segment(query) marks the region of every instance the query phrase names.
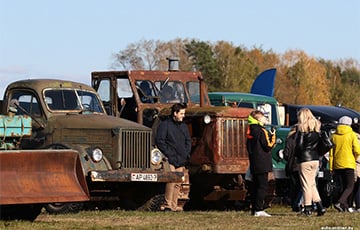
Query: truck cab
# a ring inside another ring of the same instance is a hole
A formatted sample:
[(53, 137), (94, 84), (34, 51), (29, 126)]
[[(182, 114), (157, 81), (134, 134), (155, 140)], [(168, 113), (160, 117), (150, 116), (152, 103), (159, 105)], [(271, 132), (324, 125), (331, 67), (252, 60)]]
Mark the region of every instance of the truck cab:
[[(195, 107), (199, 107), (201, 101), (203, 106), (209, 106), (210, 102), (207, 95), (200, 92), (204, 88), (204, 84), (201, 79), (202, 77), (200, 72), (183, 72), (161, 71), (107, 71), (99, 72), (92, 72), (92, 85), (98, 92), (108, 114), (114, 116), (119, 117), (152, 127), (155, 118), (159, 112), (169, 107), (175, 103), (186, 103), (188, 108)], [(202, 99), (199, 95), (203, 95)]]

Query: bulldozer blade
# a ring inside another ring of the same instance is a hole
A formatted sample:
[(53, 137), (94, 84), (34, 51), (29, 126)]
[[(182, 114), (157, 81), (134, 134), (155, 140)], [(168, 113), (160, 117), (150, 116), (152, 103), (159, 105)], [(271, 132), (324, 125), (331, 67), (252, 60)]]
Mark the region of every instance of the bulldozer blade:
[(15, 204), (29, 204), (42, 203), (65, 202), (77, 202), (89, 200), (89, 193), (84, 175), (81, 166), (80, 160), (77, 152), (73, 150), (56, 150), (30, 150), (8, 151), (0, 151), (0, 205)]

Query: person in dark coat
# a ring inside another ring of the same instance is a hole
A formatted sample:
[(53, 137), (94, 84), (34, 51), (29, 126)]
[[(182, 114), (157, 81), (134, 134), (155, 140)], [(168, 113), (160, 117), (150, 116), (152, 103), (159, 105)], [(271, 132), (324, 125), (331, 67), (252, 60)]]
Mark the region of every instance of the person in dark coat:
[[(183, 123), (183, 119), (185, 115), (186, 104), (176, 103), (171, 108), (171, 116), (164, 120), (160, 122), (157, 131), (155, 140), (155, 144), (168, 159), (170, 166), (171, 171), (179, 172), (183, 172), (185, 177), (187, 177), (187, 170), (185, 170), (185, 166), (190, 158), (191, 146), (191, 139), (187, 125)], [(162, 210), (167, 211), (177, 211), (177, 204), (179, 193), (180, 193), (181, 183), (167, 183), (165, 193), (165, 204), (161, 208)]]
[(252, 176), (253, 184), (253, 191), (251, 195), (252, 214), (255, 216), (272, 216), (265, 212), (264, 209), (265, 198), (267, 193), (268, 187), (268, 173), (272, 171), (272, 161), (271, 150), (275, 144), (275, 131), (269, 134), (269, 133), (264, 126), (267, 122), (266, 118), (262, 112), (258, 110), (254, 110), (249, 116), (248, 119), (247, 142), (247, 150), (249, 155), (250, 167), (250, 171)]
[(286, 175), (289, 177), (291, 182), (290, 187), (289, 193), (292, 210), (295, 212), (299, 212), (301, 204), (300, 203), (302, 196), (299, 173), (299, 168), (295, 154), (295, 143), (296, 131), (296, 127), (295, 125), (290, 131), (287, 137), (285, 147), (282, 153), (283, 154), (283, 158), (287, 161), (285, 168)]

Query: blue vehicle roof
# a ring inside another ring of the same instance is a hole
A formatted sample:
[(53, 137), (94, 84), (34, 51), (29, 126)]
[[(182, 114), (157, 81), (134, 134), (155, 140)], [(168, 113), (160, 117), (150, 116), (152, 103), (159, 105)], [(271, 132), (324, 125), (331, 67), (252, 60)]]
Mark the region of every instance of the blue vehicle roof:
[(302, 108), (309, 108), (312, 112), (315, 117), (318, 117), (323, 124), (333, 123), (337, 123), (339, 119), (343, 116), (348, 116), (352, 118), (353, 122), (358, 121), (360, 120), (360, 114), (359, 112), (349, 108), (338, 106), (313, 105), (294, 105), (288, 104), (284, 107), (286, 107), (286, 111), (289, 115), (289, 126), (293, 125), (297, 123), (297, 111), (298, 111)]

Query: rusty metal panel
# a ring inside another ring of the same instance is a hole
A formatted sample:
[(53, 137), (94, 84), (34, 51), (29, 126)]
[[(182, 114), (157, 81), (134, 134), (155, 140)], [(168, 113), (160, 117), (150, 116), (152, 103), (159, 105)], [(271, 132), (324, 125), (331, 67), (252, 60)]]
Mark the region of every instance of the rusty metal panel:
[(245, 123), (244, 120), (236, 119), (225, 119), (222, 124), (222, 135), (221, 139), (223, 140), (222, 147), (223, 158), (229, 158), (233, 157), (237, 158), (239, 157), (243, 158), (247, 158), (246, 145)]
[(213, 170), (217, 173), (223, 173), (227, 174), (236, 173), (245, 173), (249, 164), (248, 160), (248, 156), (246, 148), (246, 122), (244, 118), (222, 117), (224, 118), (218, 118), (216, 128), (218, 130), (216, 133), (216, 139), (215, 143), (219, 143), (216, 145), (213, 144), (215, 152)]
[(83, 175), (77, 151), (71, 150), (24, 150), (20, 151), (0, 151), (0, 205), (11, 204), (51, 203), (54, 202), (70, 202), (85, 201), (89, 200), (89, 194), (84, 175)]

